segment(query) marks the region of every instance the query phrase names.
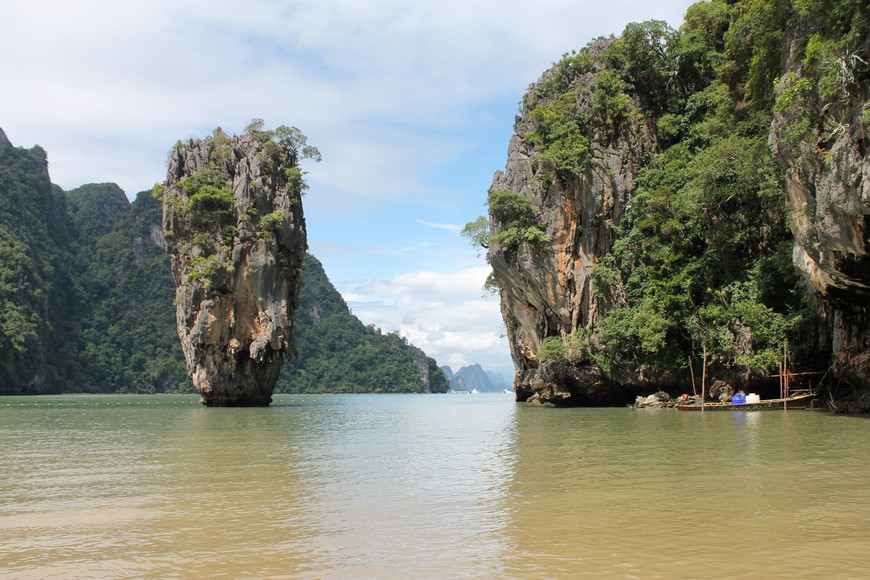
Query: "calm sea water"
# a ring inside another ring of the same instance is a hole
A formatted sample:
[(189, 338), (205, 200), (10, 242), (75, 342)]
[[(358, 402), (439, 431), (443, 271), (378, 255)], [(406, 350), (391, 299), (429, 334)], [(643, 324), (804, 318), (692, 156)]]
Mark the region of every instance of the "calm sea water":
[(510, 395), (433, 395), (277, 396), (273, 407), (262, 409), (207, 409), (193, 396), (98, 396), (0, 397), (0, 578), (489, 578), (867, 578), (870, 573), (870, 420), (801, 410), (737, 414), (618, 409), (549, 409), (513, 403)]

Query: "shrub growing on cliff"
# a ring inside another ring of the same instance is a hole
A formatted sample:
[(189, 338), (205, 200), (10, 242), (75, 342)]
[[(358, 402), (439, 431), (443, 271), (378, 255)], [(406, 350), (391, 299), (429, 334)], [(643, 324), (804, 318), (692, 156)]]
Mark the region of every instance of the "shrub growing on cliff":
[(547, 103), (536, 105), (529, 114), (536, 124), (536, 128), (525, 135), (526, 139), (540, 149), (537, 159), (543, 166), (543, 175), (546, 182), (551, 181), (554, 177), (565, 180), (582, 171), (591, 159), (589, 139), (583, 134), (582, 120), (580, 116), (580, 108), (574, 93), (567, 92)]
[(537, 213), (530, 200), (523, 195), (506, 190), (496, 190), (489, 193), (488, 204), (492, 220), (498, 224), (498, 228), (489, 239), (489, 243), (496, 244), (509, 253), (514, 251), (523, 243), (540, 247), (550, 244), (553, 240), (544, 231)]
[(211, 276), (215, 270), (221, 266), (222, 262), (217, 254), (208, 257), (198, 256), (191, 262), (188, 273), (186, 274), (187, 280), (202, 280), (206, 287), (210, 286)]
[(204, 185), (188, 199), (188, 206), (191, 216), (198, 217), (213, 216), (217, 214), (228, 214), (233, 207), (234, 199), (232, 194), (229, 190), (223, 189), (210, 185)]
[[(492, 243), (505, 252), (515, 252), (523, 243), (538, 247), (545, 247), (552, 242), (552, 238), (545, 233), (539, 217), (530, 200), (523, 195), (506, 190), (490, 190), (487, 203), (492, 221), (482, 216), (473, 222), (467, 223), (461, 232), (462, 236), (468, 238), (473, 246), (488, 249)], [(493, 232), (492, 224), (498, 224)]]
[(304, 177), (305, 173), (298, 167), (293, 167), (285, 168), (284, 173), (284, 178), (286, 179), (289, 189), (294, 192), (304, 196), (309, 186), (304, 181)]
[(286, 221), (289, 217), (287, 213), (280, 209), (272, 212), (261, 217), (258, 226), (257, 234), (262, 238), (271, 242), (275, 240), (275, 234), (283, 228)]
[(485, 216), (479, 216), (474, 222), (470, 222), (465, 225), (460, 233), (464, 237), (468, 238), (472, 246), (488, 249), (490, 241), (490, 222)]
[(544, 339), (543, 343), (537, 353), (537, 358), (540, 364), (549, 364), (561, 360), (567, 355), (568, 349), (560, 337), (556, 336), (552, 336)]
[(209, 154), (210, 163), (219, 166), (233, 160), (233, 151), (231, 139), (224, 135), (218, 135), (209, 140), (210, 149)]
[(317, 162), (321, 161), (321, 154), (317, 148), (307, 144), (307, 138), (298, 128), (281, 125), (273, 130), (264, 130), (265, 124), (264, 119), (255, 118), (246, 126), (245, 133), (263, 143), (264, 149), (261, 155), (263, 159), (271, 159), (275, 164), (296, 165), (302, 159), (311, 159)]

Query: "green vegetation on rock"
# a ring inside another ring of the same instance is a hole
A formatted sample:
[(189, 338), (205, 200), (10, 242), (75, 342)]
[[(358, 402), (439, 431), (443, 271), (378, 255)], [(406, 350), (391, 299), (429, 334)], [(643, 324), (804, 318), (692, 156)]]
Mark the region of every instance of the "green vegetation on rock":
[(495, 243), (509, 251), (515, 251), (521, 243), (525, 243), (534, 246), (545, 246), (553, 240), (543, 230), (543, 225), (529, 199), (519, 194), (506, 190), (498, 190), (489, 192), (488, 204), (493, 221), (501, 225), (489, 238), (489, 243)]
[[(0, 130), (0, 341), (0, 394), (76, 392), (135, 393), (192, 392), (176, 331), (173, 282), (161, 232), (161, 187), (139, 194), (132, 204), (115, 184), (89, 184), (65, 193), (49, 182), (45, 152), (38, 147), (30, 150), (12, 147)], [(315, 258), (307, 256), (294, 330), (300, 358), (294, 366), (286, 362), (279, 392), (445, 392), (449, 386), (434, 361), (396, 335), (385, 335), (363, 324), (353, 316)], [(226, 186), (217, 174), (205, 172), (188, 182), (196, 204), (182, 209), (214, 216), (228, 210), (222, 194), (206, 188)], [(219, 254), (204, 252), (193, 263), (190, 275), (207, 279), (219, 262)], [(260, 216), (257, 226), (259, 235), (269, 235), (286, 216), (277, 211)], [(207, 228), (191, 242), (212, 248), (224, 242)], [(424, 387), (419, 363), (428, 369), (428, 387)], [(213, 147), (212, 161), (226, 154)]]
[(685, 368), (688, 361), (707, 351), (711, 361), (724, 367), (741, 368), (764, 374), (777, 368), (783, 344), (791, 343), (795, 359), (808, 366), (818, 363), (818, 348), (812, 330), (817, 323), (814, 306), (791, 263), (791, 234), (787, 227), (783, 173), (774, 163), (767, 142), (773, 103), (773, 82), (778, 70), (783, 27), (790, 15), (783, 3), (749, 1), (735, 3), (713, 2), (696, 4), (689, 10), (683, 28), (674, 35), (662, 56), (663, 60), (704, 62), (706, 74), (692, 78), (691, 84), (675, 76), (674, 83), (694, 89), (647, 110), (659, 127), (667, 127), (664, 145), (670, 144), (638, 177), (630, 208), (618, 228), (619, 235), (611, 253), (597, 265), (596, 280), (602, 292), (623, 298), (594, 328), (594, 358), (606, 371), (642, 366), (670, 373)]
[[(163, 185), (139, 194), (131, 204), (117, 184), (88, 184), (66, 193), (50, 183), (45, 152), (37, 147), (29, 150), (13, 147), (0, 130), (0, 378), (0, 394), (79, 392), (128, 393), (193, 392), (176, 332), (175, 290), (162, 231), (161, 201), (165, 192)], [(362, 324), (349, 310), (315, 258), (307, 256), (294, 330), (300, 357), (295, 365), (286, 362), (279, 392), (445, 392), (449, 385), (435, 361), (396, 335), (385, 335)], [(189, 242), (200, 247), (188, 275), (206, 280), (223, 264), (220, 251), (230, 227), (226, 222), (211, 226), (233, 207), (224, 176), (217, 164), (232, 154), (229, 140), (211, 139), (210, 167), (183, 182), (190, 197), (173, 209), (203, 221), (202, 228)], [(271, 236), (287, 216), (280, 209), (259, 216), (251, 211), (258, 236)], [(316, 155), (295, 130), (283, 129), (275, 134), (260, 132), (267, 139), (297, 143), (299, 155)], [(291, 174), (296, 188), (303, 187), (301, 170)]]
[[(190, 392), (191, 388), (178, 345), (173, 304), (174, 291), (167, 257), (160, 244), (161, 206), (148, 192), (140, 192), (131, 205), (118, 187), (114, 185), (113, 204), (121, 210), (109, 230), (96, 237), (80, 235), (75, 260), (82, 300), (82, 309), (77, 313), (82, 334), (70, 338), (79, 343), (89, 376), (74, 386), (73, 390), (87, 392), (145, 393), (164, 392)], [(73, 217), (73, 225), (80, 234), (94, 228), (94, 223), (100, 221), (100, 211), (85, 210), (98, 202), (93, 185), (85, 185), (67, 194), (79, 209)], [(82, 219), (82, 214), (89, 215), (89, 220)]]
[(46, 167), (46, 155), (40, 148), (26, 150), (10, 146), (0, 148), (0, 306), (0, 393), (107, 392), (175, 392), (189, 388), (178, 346), (172, 305), (173, 293), (167, 256), (157, 244), (161, 215), (159, 202), (143, 192), (132, 205), (115, 184), (90, 184), (65, 193), (50, 184)]
[(66, 200), (62, 191), (50, 183), (47, 172), (45, 151), (38, 147), (29, 150), (13, 147), (0, 129), (0, 392), (22, 392), (37, 393), (54, 384), (73, 385), (82, 372), (76, 345), (62, 339), (65, 335), (75, 332), (77, 322), (72, 313), (79, 304), (80, 295), (77, 291), (70, 249), (74, 236), (66, 212)]
[[(544, 226), (530, 200), (523, 195), (507, 190), (490, 190), (487, 202), (492, 220), (481, 216), (476, 221), (466, 224), (461, 232), (462, 236), (468, 238), (472, 245), (488, 249), (492, 243), (508, 253), (515, 253), (520, 246), (524, 244), (530, 247), (546, 248), (553, 240), (544, 230)], [(498, 223), (497, 228), (492, 228), (492, 223)]]

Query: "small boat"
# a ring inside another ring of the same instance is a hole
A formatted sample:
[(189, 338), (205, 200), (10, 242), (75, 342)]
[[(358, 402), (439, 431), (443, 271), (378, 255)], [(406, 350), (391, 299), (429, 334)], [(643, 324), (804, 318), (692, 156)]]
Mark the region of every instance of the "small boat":
[[(807, 375), (828, 374), (820, 372), (801, 372), (795, 373), (789, 372), (789, 356), (788, 343), (786, 342), (783, 348), (783, 353), (779, 368), (779, 374), (770, 377), (780, 379), (780, 398), (770, 399), (759, 399), (753, 394), (753, 400), (746, 401), (742, 393), (734, 396), (731, 402), (714, 402), (706, 403), (697, 402), (673, 405), (679, 410), (684, 411), (741, 411), (770, 410), (806, 408), (816, 396), (815, 392), (804, 390), (792, 392), (791, 383), (791, 377)], [(704, 374), (702, 380), (702, 393), (706, 384), (706, 348), (704, 354)]]
[(686, 404), (676, 404), (675, 408), (682, 411), (746, 411), (806, 408), (815, 397), (812, 393), (806, 394), (795, 395), (785, 398), (769, 399), (765, 399), (755, 402), (734, 403), (732, 402), (714, 402), (702, 404), (698, 403)]

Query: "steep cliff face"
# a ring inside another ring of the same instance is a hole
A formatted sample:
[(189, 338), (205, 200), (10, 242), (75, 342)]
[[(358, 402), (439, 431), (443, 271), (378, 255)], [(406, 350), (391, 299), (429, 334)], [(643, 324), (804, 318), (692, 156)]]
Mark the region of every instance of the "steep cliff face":
[(13, 147), (0, 129), (0, 394), (45, 394), (63, 392), (173, 392), (190, 387), (185, 375), (171, 308), (173, 289), (168, 259), (161, 245), (161, 204), (146, 191), (131, 205), (117, 184), (88, 184), (66, 193), (50, 183), (46, 152), (37, 146), (29, 150)]
[(870, 338), (868, 334), (870, 169), (866, 154), (870, 143), (870, 18), (864, 2), (791, 3), (711, 0), (691, 6), (679, 31), (655, 21), (629, 25), (620, 38), (595, 41), (582, 51), (566, 55), (529, 90), (509, 148), (507, 170), (496, 174), (489, 196), (489, 235), (470, 230), (475, 239), (487, 243), (516, 367), (516, 397), (569, 405), (624, 403), (632, 391), (698, 392), (716, 381), (773, 395), (779, 364), (835, 378), (828, 399), (840, 410), (870, 410)]
[[(817, 296), (826, 327), (825, 338), (834, 357), (832, 370), (839, 384), (832, 398), (839, 410), (870, 412), (870, 65), (870, 38), (864, 32), (853, 45), (841, 40), (844, 30), (825, 29), (824, 20), (811, 28), (794, 30), (788, 39), (788, 54), (778, 93), (783, 104), (773, 119), (770, 137), (771, 148), (787, 175), (786, 192), (788, 199), (791, 226), (795, 239), (793, 261)], [(845, 30), (866, 28), (867, 11), (859, 6), (850, 20), (838, 25)], [(822, 46), (815, 60), (809, 56), (808, 39), (814, 33)], [(832, 79), (831, 71), (835, 66), (838, 70)]]
[[(490, 192), (508, 191), (528, 199), (550, 243), (514, 245), (497, 241), (498, 232), (511, 226), (490, 209), (493, 237), (490, 242), (488, 256), (502, 296), (502, 310), (508, 331), (516, 373), (514, 385), (518, 400), (526, 400), (533, 395), (549, 402), (592, 405), (613, 403), (624, 398), (620, 387), (587, 360), (574, 364), (564, 359), (550, 363), (540, 361), (538, 355), (547, 337), (563, 337), (581, 332), (595, 322), (602, 310), (608, 308), (612, 299), (597, 295), (593, 288), (591, 274), (593, 265), (613, 247), (616, 226), (632, 196), (633, 179), (658, 148), (657, 139), (644, 117), (632, 116), (621, 127), (591, 119), (580, 128), (588, 137), (588, 161), (576, 172), (558, 172), (542, 152), (542, 148), (531, 135), (541, 130), (542, 120), (533, 114), (556, 103), (559, 95), (548, 94), (545, 87), (549, 80), (564, 75), (564, 70), (550, 69), (528, 90), (522, 115), (515, 120), (515, 133), (510, 140), (506, 169), (495, 173)], [(578, 106), (592, 106), (601, 81), (595, 74), (598, 64), (569, 80), (575, 93), (588, 100)], [(590, 47), (590, 56), (594, 60), (611, 42), (601, 39)], [(637, 103), (626, 103), (627, 109), (638, 109)]]
[(28, 149), (13, 146), (0, 128), (0, 394), (40, 394), (74, 389), (81, 376), (83, 362), (72, 338), (77, 329), (76, 312), (82, 303), (75, 281), (74, 256), (72, 250), (75, 235), (67, 214), (66, 199), (59, 187), (50, 184), (47, 153), (39, 146)]
[(212, 138), (179, 143), (171, 150), (163, 199), (163, 226), (176, 284), (176, 313), (178, 333), (191, 379), (206, 406), (268, 406), (285, 354), (293, 355), (292, 340), (293, 315), (297, 305), (300, 275), (307, 243), (301, 200), (302, 183), (298, 163), (304, 139), (299, 133), (252, 132), (231, 138), (218, 129)]
[(175, 290), (162, 232), (162, 204), (149, 191), (142, 191), (131, 204), (115, 184), (89, 184), (67, 193), (69, 212), (77, 233), (75, 269), (78, 275), (77, 283), (86, 299), (79, 312), (79, 334), (73, 338), (87, 354), (88, 378), (79, 382), (78, 389), (94, 392), (124, 392), (137, 393), (190, 392), (192, 387), (186, 374), (184, 360), (178, 341), (173, 303)]

